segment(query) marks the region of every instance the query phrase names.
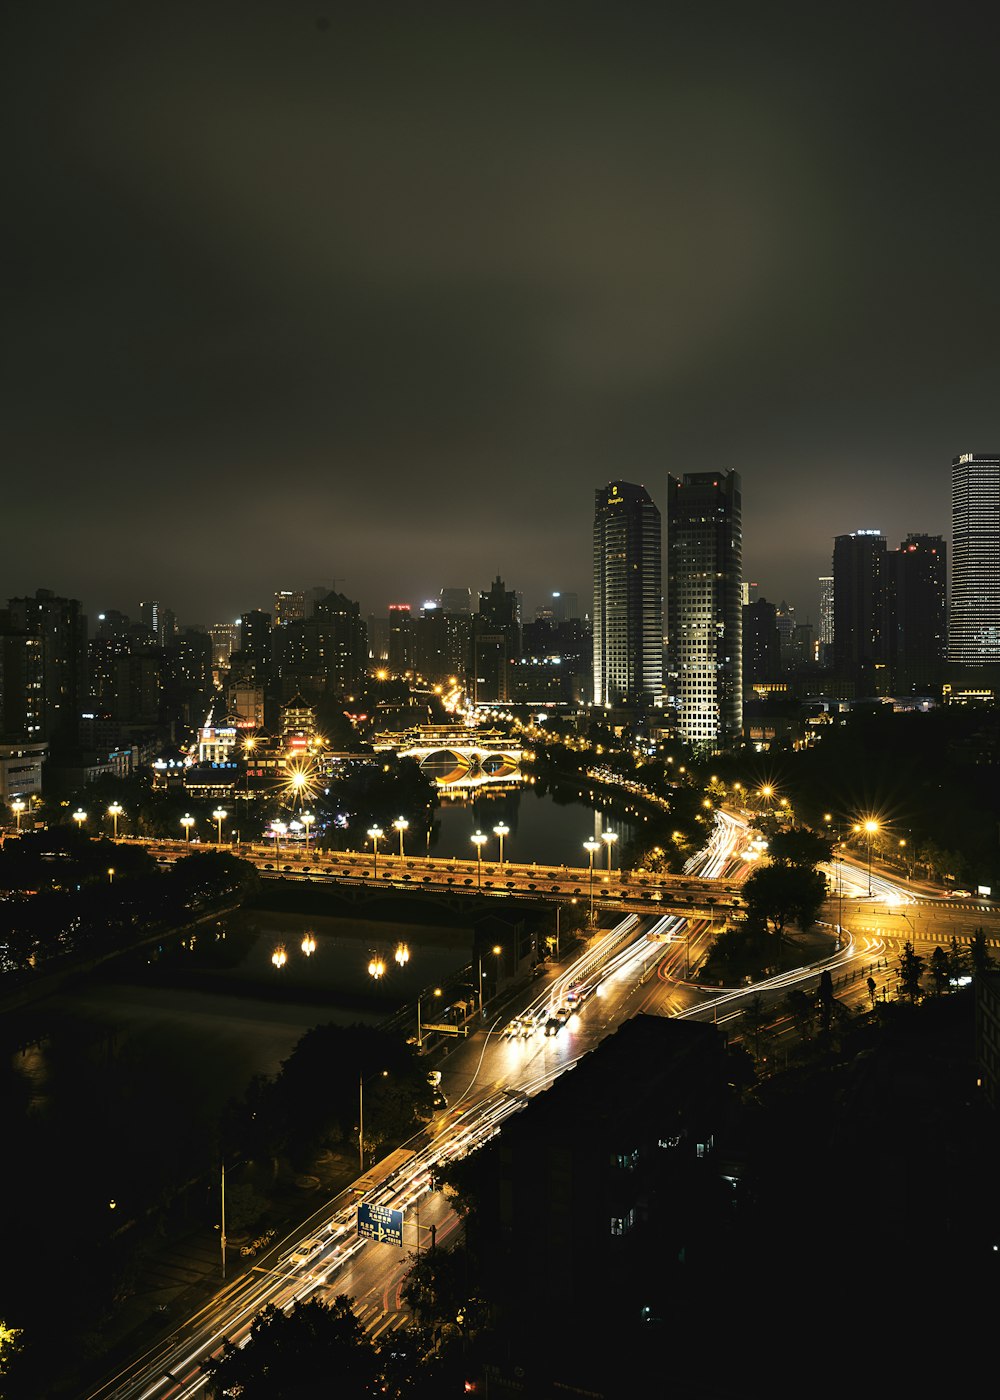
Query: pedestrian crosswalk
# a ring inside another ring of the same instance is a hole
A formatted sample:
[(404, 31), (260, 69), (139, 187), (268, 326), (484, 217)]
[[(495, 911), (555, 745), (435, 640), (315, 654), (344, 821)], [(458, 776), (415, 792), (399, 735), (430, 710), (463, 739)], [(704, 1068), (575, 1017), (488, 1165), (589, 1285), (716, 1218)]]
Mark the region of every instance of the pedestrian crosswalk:
[[(960, 933), (956, 934), (952, 931), (938, 932), (921, 927), (906, 934), (910, 939), (922, 942), (931, 942), (949, 945), (954, 937), (960, 946), (967, 944), (971, 941), (969, 935)], [(898, 942), (902, 936), (898, 926), (886, 927), (876, 926), (874, 930), (875, 935), (886, 937)], [(992, 938), (987, 937), (984, 941), (986, 946), (995, 948), (1000, 947), (1000, 938)]]
[(411, 1323), (412, 1317), (408, 1311), (386, 1310), (382, 1307), (381, 1301), (370, 1300), (366, 1302), (355, 1303), (353, 1311), (366, 1332), (374, 1342), (387, 1333), (398, 1331)]

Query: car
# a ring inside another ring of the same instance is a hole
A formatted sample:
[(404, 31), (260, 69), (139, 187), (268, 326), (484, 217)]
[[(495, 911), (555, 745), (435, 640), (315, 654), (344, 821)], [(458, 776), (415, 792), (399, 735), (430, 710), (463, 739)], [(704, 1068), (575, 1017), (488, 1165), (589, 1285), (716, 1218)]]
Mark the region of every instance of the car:
[(951, 892), (951, 893), (954, 898), (971, 898), (971, 892), (963, 889), (957, 889)]
[(563, 1030), (564, 1023), (556, 1017), (549, 1017), (545, 1024), (544, 1032), (547, 1037), (556, 1036)]
[(565, 1025), (573, 1014), (573, 1008), (569, 1005), (562, 1005), (555, 1011), (555, 1019), (559, 1020), (561, 1024)]
[(442, 1090), (436, 1089), (432, 1096), (432, 1103), (435, 1110), (440, 1110), (448, 1107), (448, 1099)]

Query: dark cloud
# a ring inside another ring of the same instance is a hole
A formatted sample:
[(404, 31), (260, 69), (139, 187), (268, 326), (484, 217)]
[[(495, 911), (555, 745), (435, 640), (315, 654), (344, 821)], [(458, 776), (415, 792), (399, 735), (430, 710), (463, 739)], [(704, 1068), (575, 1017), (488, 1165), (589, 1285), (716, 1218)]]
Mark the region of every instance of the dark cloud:
[(834, 533), (880, 525), (894, 541), (908, 530), (948, 531), (948, 463), (956, 451), (996, 447), (993, 48), (971, 9), (887, 5), (868, 11), (716, 7), (681, 22), (670, 7), (589, 4), (312, 7), (300, 4), (101, 5), (7, 7), (5, 173), (9, 278), (0, 444), (4, 457), (6, 535), (0, 596), (46, 584), (125, 609), (155, 591), (192, 619), (210, 620), (267, 601), (273, 589), (340, 578), (368, 610), (456, 583), (485, 588), (496, 569), (531, 602), (552, 586), (588, 593), (592, 489), (616, 475), (641, 480), (661, 502), (665, 473), (728, 465), (744, 476), (746, 575), (815, 616), (815, 577), (828, 571)]

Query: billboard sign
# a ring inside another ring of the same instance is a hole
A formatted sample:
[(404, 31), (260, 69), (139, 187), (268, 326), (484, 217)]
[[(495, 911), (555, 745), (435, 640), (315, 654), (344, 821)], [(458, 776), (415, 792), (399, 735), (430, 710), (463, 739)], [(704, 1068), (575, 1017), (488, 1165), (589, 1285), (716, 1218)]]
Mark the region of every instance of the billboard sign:
[(366, 1203), (358, 1205), (357, 1232), (360, 1237), (377, 1241), (375, 1242), (394, 1244), (401, 1247), (403, 1243), (403, 1230), (404, 1212)]

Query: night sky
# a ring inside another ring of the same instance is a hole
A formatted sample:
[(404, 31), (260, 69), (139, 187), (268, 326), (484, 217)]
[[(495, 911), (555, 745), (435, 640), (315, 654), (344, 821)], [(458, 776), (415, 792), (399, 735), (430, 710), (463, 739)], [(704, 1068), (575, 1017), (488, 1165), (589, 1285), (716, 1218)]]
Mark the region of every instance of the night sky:
[(665, 473), (730, 467), (743, 475), (745, 576), (818, 620), (816, 576), (829, 572), (833, 534), (880, 526), (894, 547), (907, 531), (949, 533), (949, 460), (960, 451), (998, 448), (998, 151), (996, 47), (976, 5), (690, 6), (615, 3), (431, 4), (170, 3), (9, 0), (3, 11), (5, 275), (0, 600), (44, 586), (137, 615), (139, 598), (157, 596), (186, 621), (209, 623), (270, 602), (273, 590), (336, 583), (368, 612), (434, 595), (442, 585), (487, 588), (495, 571), (524, 593), (527, 614), (554, 587), (589, 595), (593, 489), (617, 477), (644, 483), (662, 508)]

